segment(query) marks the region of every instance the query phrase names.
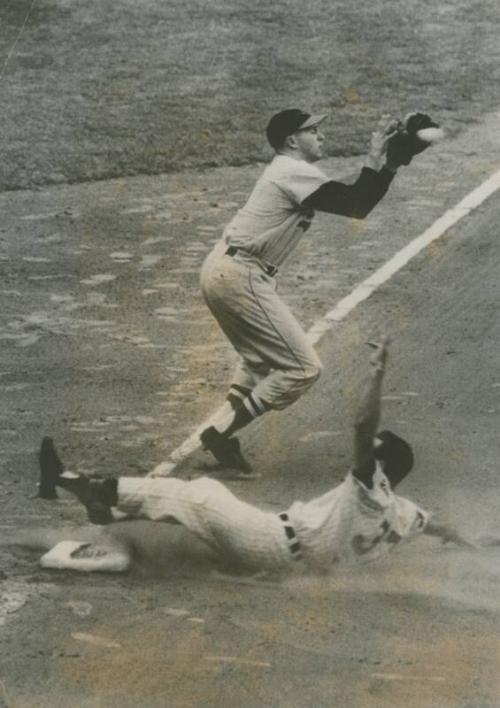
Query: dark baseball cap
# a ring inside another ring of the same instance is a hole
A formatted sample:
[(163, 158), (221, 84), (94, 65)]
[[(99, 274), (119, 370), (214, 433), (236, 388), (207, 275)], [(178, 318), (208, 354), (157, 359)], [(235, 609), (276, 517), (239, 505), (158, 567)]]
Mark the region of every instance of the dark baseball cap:
[(414, 458), (411, 446), (403, 439), (390, 431), (385, 430), (376, 434), (375, 441), (374, 458), (382, 463), (383, 472), (389, 480), (392, 488), (396, 487), (412, 469), (414, 462)]
[(283, 144), (286, 138), (299, 130), (315, 126), (322, 122), (327, 116), (327, 114), (310, 114), (299, 109), (294, 108), (292, 109), (286, 109), (272, 116), (267, 126), (266, 131), (267, 138), (271, 146), (275, 149), (279, 149)]

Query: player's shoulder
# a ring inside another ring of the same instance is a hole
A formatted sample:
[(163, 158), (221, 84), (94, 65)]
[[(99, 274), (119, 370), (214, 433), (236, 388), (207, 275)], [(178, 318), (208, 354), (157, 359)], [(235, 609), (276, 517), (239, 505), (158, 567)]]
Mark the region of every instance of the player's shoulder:
[(382, 511), (394, 504), (395, 496), (391, 488), (390, 482), (378, 466), (373, 476), (372, 486), (368, 487), (351, 472), (347, 476), (345, 481), (347, 486), (351, 488), (352, 494), (356, 496), (361, 506), (367, 509), (375, 511)]
[(400, 525), (407, 528), (407, 532), (418, 533), (422, 532), (429, 521), (431, 514), (427, 511), (411, 500), (397, 495), (395, 495), (394, 512), (394, 516)]
[(315, 165), (303, 160), (298, 160), (286, 155), (277, 154), (271, 161), (266, 168), (263, 174), (264, 177), (272, 181), (277, 181), (289, 179), (293, 179), (299, 177), (309, 177), (320, 178), (324, 180), (328, 179), (320, 169)]

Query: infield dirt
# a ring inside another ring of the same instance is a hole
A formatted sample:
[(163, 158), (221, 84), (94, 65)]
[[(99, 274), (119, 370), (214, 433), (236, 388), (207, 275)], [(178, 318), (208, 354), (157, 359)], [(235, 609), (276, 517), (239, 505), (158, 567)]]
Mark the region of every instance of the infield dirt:
[[(400, 172), (387, 197), (365, 223), (319, 217), (280, 279), (280, 290), (306, 328), (382, 263), (499, 167), (498, 70), (500, 9), (495, 2), (393, 3), (278, 4), (125, 2), (103, 3), (37, 0), (16, 45), (12, 44), (31, 3), (8, 2), (1, 9), (3, 115), (1, 184), (7, 191), (0, 195), (0, 339), (1, 539), (21, 529), (61, 530), (85, 523), (83, 511), (66, 495), (56, 502), (36, 500), (37, 452), (42, 435), (53, 435), (65, 461), (75, 471), (144, 474), (165, 457), (222, 400), (235, 358), (201, 301), (197, 278), (203, 257), (248, 192), (268, 155), (262, 140), (262, 116), (286, 104), (307, 104), (332, 113), (326, 126), (331, 157), (322, 167), (337, 177), (354, 175), (381, 111), (426, 108), (449, 128), (450, 137)], [(136, 527), (142, 567), (125, 576), (80, 576), (39, 570), (37, 552), (0, 547), (0, 701), (13, 708), (126, 708), (166, 706), (321, 707), (498, 708), (498, 556), (494, 550), (474, 556), (423, 541), (376, 568), (337, 575), (331, 580), (306, 578), (285, 583), (217, 576), (171, 557), (163, 530)], [(351, 460), (349, 415), (366, 357), (364, 342), (387, 327), (395, 336), (385, 400), (385, 421), (411, 433), (418, 457), (416, 473), (402, 491), (472, 535), (500, 531), (496, 516), (498, 449), (498, 277), (498, 211), (494, 198), (391, 281), (321, 344), (325, 378), (302, 403), (256, 424), (241, 437), (246, 451), (264, 475), (260, 482), (231, 487), (247, 500), (278, 510), (296, 498), (315, 496), (340, 480)]]

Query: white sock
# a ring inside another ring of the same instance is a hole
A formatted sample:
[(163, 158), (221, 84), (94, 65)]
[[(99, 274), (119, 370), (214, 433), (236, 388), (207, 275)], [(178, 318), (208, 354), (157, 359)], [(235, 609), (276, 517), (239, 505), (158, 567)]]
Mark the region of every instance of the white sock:
[(214, 427), (219, 433), (223, 433), (230, 425), (234, 421), (235, 412), (233, 408), (227, 400), (215, 413), (209, 420), (208, 423)]

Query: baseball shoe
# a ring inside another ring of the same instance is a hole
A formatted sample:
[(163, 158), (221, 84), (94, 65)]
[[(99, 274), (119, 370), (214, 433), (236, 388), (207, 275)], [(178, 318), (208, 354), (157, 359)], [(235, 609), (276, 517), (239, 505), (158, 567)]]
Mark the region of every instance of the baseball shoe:
[(98, 477), (88, 477), (83, 475), (79, 475), (71, 478), (60, 477), (58, 485), (75, 495), (81, 503), (85, 506), (90, 522), (97, 525), (105, 525), (113, 522), (114, 518), (111, 509), (111, 505), (108, 501), (105, 487), (107, 479)]
[(200, 437), (203, 448), (211, 452), (212, 454), (224, 468), (228, 468), (241, 471), (242, 475), (250, 475), (252, 471), (251, 466), (241, 453), (240, 444), (236, 438), (227, 438), (212, 426), (202, 432)]
[(87, 513), (90, 522), (97, 525), (105, 525), (113, 522), (114, 520), (110, 505), (105, 500), (106, 495), (103, 490), (103, 486), (106, 482), (105, 478), (93, 477), (87, 477), (83, 475), (79, 475), (75, 477), (69, 478), (59, 478), (59, 485), (76, 496), (81, 503), (85, 506)]
[(40, 472), (38, 497), (45, 499), (57, 499), (58, 495), (56, 490), (57, 480), (64, 471), (63, 465), (56, 452), (52, 438), (48, 437), (44, 437), (41, 446), (39, 454), (39, 464)]
[(106, 501), (106, 490), (101, 488), (106, 484), (106, 480), (99, 478), (89, 478), (82, 475), (75, 475), (69, 472), (65, 473), (64, 466), (57, 453), (52, 438), (44, 436), (39, 455), (40, 470), (39, 497), (46, 499), (53, 499), (58, 498), (56, 485), (74, 494), (86, 508), (88, 517), (91, 523), (102, 525), (114, 521), (110, 506)]

